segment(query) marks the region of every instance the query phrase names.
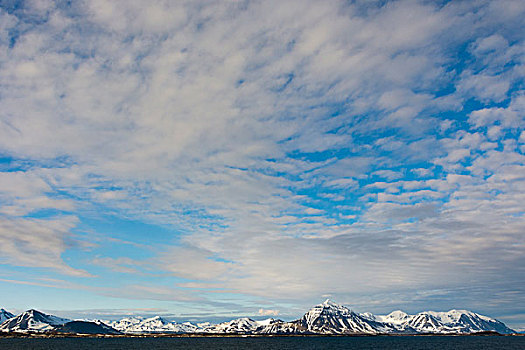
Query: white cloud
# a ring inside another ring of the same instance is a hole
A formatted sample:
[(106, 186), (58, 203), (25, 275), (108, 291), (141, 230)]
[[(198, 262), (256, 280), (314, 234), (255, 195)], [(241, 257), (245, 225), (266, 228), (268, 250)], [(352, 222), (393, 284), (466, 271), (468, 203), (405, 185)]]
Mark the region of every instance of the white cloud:
[(323, 214), (324, 212), (324, 211), (319, 209), (313, 208), (306, 208), (305, 211), (306, 214), (313, 215)]
[[(520, 262), (517, 234), (522, 227), (521, 204), (523, 155), (515, 143), (523, 141), (523, 96), (515, 89), (523, 75), (522, 2), (451, 2), (444, 5), (411, 1), (380, 3), (311, 2), (197, 3), (90, 1), (63, 7), (39, 1), (18, 11), (0, 11), (0, 82), (2, 86), (0, 127), (0, 151), (12, 158), (31, 164), (20, 171), (0, 172), (1, 211), (4, 218), (2, 253), (8, 264), (46, 267), (71, 275), (88, 275), (62, 261), (78, 216), (99, 205), (118, 216), (172, 228), (181, 240), (168, 240), (152, 260), (100, 256), (94, 263), (128, 273), (155, 268), (187, 281), (185, 287), (213, 286), (244, 295), (280, 299), (315, 298), (320, 294), (357, 295), (378, 290), (436, 287), (446, 278), (454, 288), (465, 276), (490, 268), (487, 279)], [(171, 295), (176, 287), (131, 285), (124, 297), (193, 300), (190, 292)], [(473, 98), (483, 103), (500, 102), (469, 113), (467, 126), (455, 118), (465, 100)], [(24, 217), (44, 209), (70, 213), (44, 219)], [(464, 69), (453, 62), (463, 47), (469, 47)], [(371, 173), (394, 183), (375, 182), (362, 189), (360, 183), (375, 180)], [(508, 252), (506, 263), (488, 249), (492, 246), (498, 252)], [(486, 254), (495, 260), (492, 268), (478, 256)], [(34, 22), (31, 16), (45, 16), (46, 21)], [(117, 287), (103, 292), (118, 296)], [(510, 129), (515, 141), (504, 139)], [(476, 283), (487, 281), (475, 273)], [(446, 95), (454, 84), (458, 91)]]
[(351, 178), (339, 178), (339, 179), (328, 181), (325, 185), (325, 186), (330, 187), (342, 189), (346, 189), (350, 188), (355, 187), (359, 184), (358, 183), (355, 179)]
[(262, 308), (258, 310), (258, 315), (263, 316), (278, 316), (279, 314), (279, 310), (268, 309), (264, 309)]
[(501, 102), (507, 97), (507, 93), (510, 87), (510, 82), (502, 79), (501, 75), (473, 74), (470, 72), (465, 72), (460, 85), (459, 89), (463, 90), (467, 93), (474, 95), (483, 102)]
[(203, 280), (223, 279), (225, 274), (230, 270), (232, 263), (217, 260), (213, 252), (193, 247), (172, 247), (169, 251), (164, 253), (154, 261), (155, 268), (172, 273), (176, 276), (192, 280), (194, 279), (198, 280), (205, 279)]
[(89, 273), (81, 269), (73, 268), (64, 263), (61, 255), (65, 252), (67, 248), (75, 245), (75, 239), (71, 236), (70, 231), (77, 223), (78, 220), (74, 217), (60, 217), (52, 219), (43, 220), (37, 219), (13, 218), (4, 216), (0, 222), (0, 250), (2, 257), (1, 259), (3, 263), (8, 263), (17, 266), (24, 266), (50, 268), (67, 275), (73, 276), (90, 277)]

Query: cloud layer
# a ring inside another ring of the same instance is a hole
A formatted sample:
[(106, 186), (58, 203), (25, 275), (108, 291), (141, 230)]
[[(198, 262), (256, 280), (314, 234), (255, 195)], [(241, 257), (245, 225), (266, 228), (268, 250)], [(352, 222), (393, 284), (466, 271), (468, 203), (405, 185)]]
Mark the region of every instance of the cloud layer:
[[(524, 255), (525, 151), (524, 38), (521, 30), (525, 7), (521, 1), (490, 1), (437, 3), (417, 1), (365, 2), (243, 2), (88, 1), (76, 2), (29, 1), (9, 3), (0, 9), (0, 155), (0, 259), (6, 272), (22, 266), (31, 280), (34, 267), (75, 281), (95, 294), (134, 299), (177, 301), (209, 311), (217, 306), (252, 313), (289, 315), (328, 294), (362, 310), (384, 312), (392, 308), (471, 308), (503, 316), (524, 313), (515, 306), (524, 304)], [(110, 218), (123, 224), (103, 227), (96, 223)], [(125, 222), (140, 223), (127, 231)], [(128, 287), (126, 294), (117, 294), (122, 285)]]

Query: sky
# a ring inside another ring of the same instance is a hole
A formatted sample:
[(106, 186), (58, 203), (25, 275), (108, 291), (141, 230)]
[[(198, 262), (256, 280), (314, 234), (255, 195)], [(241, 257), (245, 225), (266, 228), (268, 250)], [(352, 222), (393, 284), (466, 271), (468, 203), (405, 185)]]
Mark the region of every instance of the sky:
[(413, 313), (425, 310), (467, 309), (500, 319), (512, 327), (525, 327), (525, 30), (525, 2), (519, 0), (475, 1), (24, 1), (1, 0), (0, 15), (0, 307), (16, 312), (35, 308), (61, 316), (115, 319), (125, 315), (162, 315), (178, 320), (230, 319), (236, 316), (294, 318), (328, 297), (359, 312), (385, 314), (397, 309)]

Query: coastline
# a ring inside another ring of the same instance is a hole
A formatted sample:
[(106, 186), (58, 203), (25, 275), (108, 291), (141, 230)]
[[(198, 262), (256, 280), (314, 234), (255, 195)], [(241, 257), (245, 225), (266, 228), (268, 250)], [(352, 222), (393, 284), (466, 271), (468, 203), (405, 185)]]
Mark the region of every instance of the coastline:
[(362, 333), (346, 334), (253, 334), (231, 333), (226, 334), (190, 333), (161, 333), (139, 334), (120, 334), (116, 335), (104, 334), (90, 334), (41, 332), (0, 332), (0, 339), (13, 338), (29, 338), (38, 339), (61, 338), (276, 338), (313, 337), (481, 337), (485, 336), (512, 337), (518, 337), (525, 336), (524, 333), (503, 334), (496, 332), (481, 332), (458, 334), (453, 333), (449, 334), (424, 333), (414, 334), (391, 333), (371, 334)]

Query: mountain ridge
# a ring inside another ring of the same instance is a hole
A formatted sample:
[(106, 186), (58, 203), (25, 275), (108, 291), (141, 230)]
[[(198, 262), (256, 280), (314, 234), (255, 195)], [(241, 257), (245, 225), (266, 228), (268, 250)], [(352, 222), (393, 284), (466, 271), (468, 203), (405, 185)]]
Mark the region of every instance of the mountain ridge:
[(75, 330), (84, 330), (91, 334), (98, 332), (105, 334), (249, 334), (257, 335), (284, 334), (321, 334), (328, 335), (387, 334), (467, 334), (487, 332), (495, 332), (503, 334), (510, 334), (516, 332), (498, 320), (466, 310), (453, 309), (445, 312), (425, 311), (410, 315), (400, 310), (394, 311), (387, 315), (376, 315), (369, 313), (357, 313), (345, 306), (329, 300), (312, 307), (300, 318), (292, 321), (285, 321), (271, 318), (259, 321), (244, 317), (216, 324), (204, 323), (194, 324), (189, 322), (179, 323), (156, 316), (147, 318), (139, 317), (128, 317), (117, 321), (83, 320), (71, 320), (45, 314), (36, 310), (28, 310), (16, 316), (1, 309), (5, 314), (14, 316), (0, 323), (0, 332), (29, 332), (70, 331), (74, 333), (82, 333)]
[(22, 313), (3, 322), (0, 326), (0, 331), (30, 331), (41, 332), (53, 330), (56, 326), (60, 326), (70, 321), (69, 319), (62, 318), (44, 313), (34, 309), (30, 309)]
[(0, 324), (11, 318), (15, 317), (15, 315), (2, 308), (0, 308)]

